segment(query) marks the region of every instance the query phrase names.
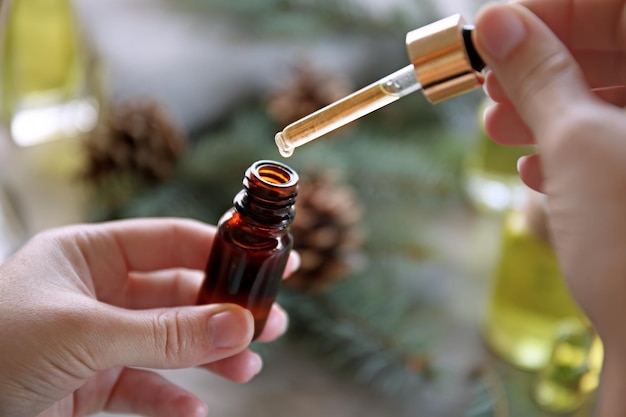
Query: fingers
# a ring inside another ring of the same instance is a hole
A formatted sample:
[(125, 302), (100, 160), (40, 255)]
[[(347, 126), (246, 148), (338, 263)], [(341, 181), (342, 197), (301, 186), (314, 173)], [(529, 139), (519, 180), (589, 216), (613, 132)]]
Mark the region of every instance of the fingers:
[[(175, 268), (171, 269), (149, 272), (130, 272), (124, 285), (120, 284), (121, 288), (116, 292), (110, 291), (106, 293), (100, 292), (100, 300), (114, 305), (131, 309), (144, 309), (190, 305), (196, 305), (199, 290), (205, 274), (201, 271)], [(300, 265), (300, 256), (292, 250), (285, 270), (284, 278), (288, 278)]]
[(195, 305), (198, 297), (198, 292), (204, 276), (204, 272), (182, 269), (173, 269), (147, 273), (137, 272), (131, 272), (124, 288), (119, 295), (119, 302), (113, 304), (130, 309), (145, 309), (191, 305)]
[[(57, 232), (57, 238), (61, 239), (65, 255), (82, 276), (91, 276), (96, 297), (100, 300), (114, 305), (129, 306), (133, 308), (147, 308), (159, 306), (153, 303), (165, 294), (167, 305), (192, 304), (193, 287), (200, 284), (188, 274), (165, 272), (161, 280), (147, 280), (137, 279), (142, 275), (136, 273), (181, 268), (201, 271), (205, 269), (209, 251), (215, 234), (215, 227), (191, 220), (175, 219), (134, 219), (104, 223), (97, 225), (82, 225), (69, 227)], [(299, 255), (292, 250), (285, 272), (285, 278), (299, 267)], [(129, 295), (139, 295), (144, 289), (152, 293), (143, 296), (133, 305)], [(168, 290), (172, 290), (173, 294), (166, 294)], [(82, 265), (86, 270), (79, 270)]]
[(248, 349), (236, 355), (204, 365), (201, 367), (223, 377), (238, 383), (244, 383), (250, 380), (262, 370), (262, 360), (260, 356)]
[[(202, 367), (214, 373), (239, 383), (247, 382), (260, 372), (262, 365), (262, 361), (259, 355), (249, 350), (246, 350), (238, 354), (212, 363), (207, 364)], [(288, 317), (285, 311), (278, 305), (274, 304), (271, 311), (263, 331), (257, 339), (258, 342), (269, 342), (274, 340), (285, 333), (288, 323)]]
[(297, 270), (300, 266), (301, 262), (301, 258), (299, 254), (299, 253), (294, 250), (293, 249), (290, 253), (285, 270), (284, 274), (284, 278), (287, 278)]
[(134, 271), (152, 271), (171, 268), (184, 268), (196, 270), (204, 269), (215, 231), (215, 227), (195, 221), (179, 219), (135, 219), (102, 223), (95, 225), (81, 225), (64, 228), (53, 232), (63, 248), (63, 256), (71, 262), (72, 266), (85, 281), (89, 277), (97, 298), (102, 301), (118, 305), (120, 294), (124, 289), (129, 272)]
[(93, 330), (88, 341), (89, 356), (98, 369), (106, 369), (116, 366), (135, 366), (164, 369), (185, 368), (216, 361), (236, 354), (242, 351), (250, 344), (254, 329), (253, 318), (249, 311), (232, 304), (215, 304), (205, 306), (133, 311), (103, 306), (104, 311), (95, 312)]
[(528, 10), (518, 5), (490, 4), (481, 9), (476, 19), (475, 44), (481, 55), (497, 77), (506, 94), (519, 113), (524, 122), (537, 137), (537, 132), (548, 128), (555, 118), (564, 116), (571, 107), (590, 100), (591, 94), (582, 74), (574, 59), (567, 49), (539, 18), (535, 16)]
[(119, 253), (123, 256), (130, 271), (149, 271), (176, 267), (203, 270), (205, 265), (212, 240), (215, 234), (215, 227), (191, 220), (175, 219), (135, 219), (131, 220), (114, 222), (101, 225), (103, 232), (114, 236)]
[(154, 417), (205, 417), (209, 413), (206, 404), (189, 392), (171, 383), (161, 376), (152, 372), (129, 368), (124, 368), (110, 394), (109, 400), (105, 406), (105, 411), (117, 413), (129, 413)]
[(506, 102), (492, 105), (485, 109), (484, 116), (484, 126), (487, 133), (494, 141), (506, 145), (526, 145), (534, 143), (534, 137), (511, 103)]
[(518, 169), (521, 180), (530, 188), (539, 192), (544, 192), (543, 178), (544, 178), (539, 154), (532, 154), (520, 158), (518, 162)]
[(177, 219), (134, 219), (102, 223), (95, 225), (82, 225), (64, 228), (64, 240), (75, 242), (92, 274), (101, 271), (122, 271), (125, 279), (127, 271), (150, 271), (171, 268), (184, 268), (200, 270), (204, 269), (211, 243), (215, 233), (215, 227), (191, 220)]
[(269, 342), (274, 340), (281, 336), (286, 332), (288, 325), (288, 315), (277, 303), (273, 304), (264, 328), (262, 332), (256, 340), (260, 342)]
[(508, 102), (509, 100), (505, 92), (494, 73), (490, 70), (485, 77), (483, 88), (492, 101), (497, 103)]

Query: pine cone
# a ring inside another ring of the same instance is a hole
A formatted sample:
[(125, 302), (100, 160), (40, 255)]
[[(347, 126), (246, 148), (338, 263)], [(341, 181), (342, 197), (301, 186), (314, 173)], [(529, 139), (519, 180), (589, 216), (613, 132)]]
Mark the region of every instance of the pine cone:
[(314, 112), (319, 109), (340, 99), (351, 93), (351, 86), (346, 80), (336, 76), (323, 76), (307, 63), (305, 63), (295, 68), (293, 80), (287, 81), (284, 87), (272, 93), (267, 104), (267, 110), (269, 114), (281, 129), (291, 123)]
[(122, 178), (129, 179), (142, 185), (164, 181), (173, 174), (178, 159), (182, 151), (185, 140), (158, 103), (148, 100), (138, 100), (113, 107), (108, 116), (95, 130), (86, 143), (87, 157), (87, 165), (84, 177), (100, 186), (111, 180)]
[(322, 289), (326, 286), (344, 277), (362, 264), (363, 258), (360, 249), (365, 236), (359, 225), (362, 215), (362, 208), (358, 202), (352, 189), (344, 184), (340, 184), (337, 176), (331, 173), (301, 178), (298, 199), (295, 206), (296, 214), (292, 227), (294, 238), (294, 248), (301, 256), (301, 267), (284, 283), (293, 288), (314, 291)]

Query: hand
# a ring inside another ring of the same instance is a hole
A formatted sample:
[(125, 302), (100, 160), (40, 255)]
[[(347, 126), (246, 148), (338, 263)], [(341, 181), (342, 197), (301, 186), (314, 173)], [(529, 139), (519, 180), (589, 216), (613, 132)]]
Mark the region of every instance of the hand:
[[(155, 219), (122, 221), (91, 225), (80, 225), (49, 231), (36, 236), (0, 267), (0, 415), (16, 417), (49, 416), (82, 416), (103, 410), (169, 417), (198, 417), (207, 415), (206, 405), (195, 396), (167, 381), (156, 373), (134, 367), (167, 369), (200, 366), (234, 381), (245, 382), (261, 370), (260, 357), (247, 348), (253, 335), (253, 321), (250, 312), (234, 305), (194, 306), (215, 228), (190, 220)], [(270, 341), (285, 332), (288, 316), (275, 305), (259, 341)], [(295, 269), (298, 257), (294, 254), (289, 260), (287, 274)]]
[[(622, 107), (626, 102), (626, 91), (624, 84), (626, 75), (625, 45), (618, 40), (626, 36), (626, 24), (621, 27), (615, 16), (619, 16), (624, 5), (624, 0), (606, 0), (599, 4), (592, 0), (574, 2), (570, 0), (521, 0), (514, 2), (527, 8), (543, 20), (553, 34), (558, 37), (576, 62), (563, 63), (560, 54), (552, 55), (553, 51), (544, 48), (540, 51), (528, 50), (525, 54), (543, 53), (543, 57), (534, 57), (533, 62), (542, 60), (550, 67), (541, 72), (548, 71), (559, 78), (560, 84), (567, 84), (567, 79), (556, 73), (560, 70), (574, 69), (581, 72), (585, 80), (582, 87), (590, 89), (598, 97), (609, 103)], [(486, 126), (491, 136), (497, 141), (509, 145), (534, 143), (533, 132), (521, 117), (520, 109), (514, 105), (515, 100), (510, 100), (505, 89), (498, 80), (497, 71), (493, 71), (488, 74), (486, 86), (487, 93), (500, 105), (491, 107), (486, 114)], [(523, 96), (534, 97), (547, 78), (527, 73), (529, 79), (520, 79), (521, 69), (509, 74), (516, 78), (508, 80), (508, 86), (517, 89), (515, 95), (524, 100)], [(534, 156), (520, 161), (520, 174), (528, 186), (541, 191), (543, 178), (538, 157)], [(535, 108), (534, 104), (526, 103), (522, 107), (526, 109)], [(494, 26), (489, 22), (485, 22), (485, 29)], [(512, 62), (504, 65), (512, 70)], [(540, 106), (537, 111), (542, 112), (544, 107)], [(491, 39), (498, 39), (492, 36), (486, 36)], [(501, 48), (501, 44), (493, 47)]]
[(624, 1), (604, 1), (529, 0), (514, 4), (486, 5), (476, 18), (475, 42), (478, 51), (491, 69), (486, 85), (487, 91), (496, 104), (485, 113), (485, 126), (492, 139), (505, 144), (537, 144), (537, 154), (525, 157), (519, 163), (520, 176), (526, 184), (548, 194), (548, 213), (552, 239), (564, 273), (573, 294), (585, 311), (604, 341), (605, 361), (602, 415), (626, 415), (626, 401), (623, 397), (623, 375), (626, 370), (626, 325), (622, 322), (626, 314), (626, 218), (626, 115), (622, 107), (626, 103), (624, 91), (626, 24), (623, 19)]

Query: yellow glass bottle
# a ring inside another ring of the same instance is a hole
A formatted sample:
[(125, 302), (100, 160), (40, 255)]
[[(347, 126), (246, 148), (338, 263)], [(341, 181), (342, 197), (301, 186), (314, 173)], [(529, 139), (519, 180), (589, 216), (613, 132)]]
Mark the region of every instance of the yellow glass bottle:
[(582, 405), (596, 389), (599, 383), (603, 359), (603, 346), (599, 338), (593, 329), (577, 320), (565, 320), (558, 325), (550, 358), (546, 366), (540, 371), (532, 392), (534, 400), (545, 410), (557, 413), (566, 413), (574, 411)]
[(533, 193), (526, 201), (523, 208), (512, 208), (505, 214), (503, 227), (501, 252), (496, 267), (486, 316), (485, 335), (488, 344), (501, 358), (518, 367), (529, 370), (538, 370), (544, 367), (549, 360), (557, 327), (562, 320), (567, 319), (586, 321), (583, 314), (571, 296), (561, 273), (557, 258), (549, 241), (545, 213), (542, 202), (542, 196)]
[(48, 141), (91, 128), (95, 122), (97, 110), (93, 100), (89, 99), (87, 83), (86, 58), (71, 0), (13, 0), (5, 4), (2, 39), (2, 115), (13, 140), (19, 145), (32, 145)]

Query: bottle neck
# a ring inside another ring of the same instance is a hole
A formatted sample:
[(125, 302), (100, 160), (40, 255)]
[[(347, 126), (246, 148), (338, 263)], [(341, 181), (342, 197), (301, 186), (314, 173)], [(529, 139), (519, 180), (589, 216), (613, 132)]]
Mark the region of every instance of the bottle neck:
[(274, 161), (258, 161), (247, 170), (243, 181), (244, 189), (239, 192), (234, 200), (235, 209), (242, 215), (262, 227), (281, 228), (287, 227), (293, 221), (295, 214), (294, 206), (298, 190), (298, 183), (299, 179), (297, 173), (285, 165)]
[(286, 204), (280, 205), (259, 199), (252, 195), (246, 190), (242, 190), (237, 195), (234, 200), (235, 209), (243, 216), (253, 221), (259, 225), (265, 227), (283, 228), (288, 226), (293, 220), (295, 216), (295, 212), (293, 204)]

